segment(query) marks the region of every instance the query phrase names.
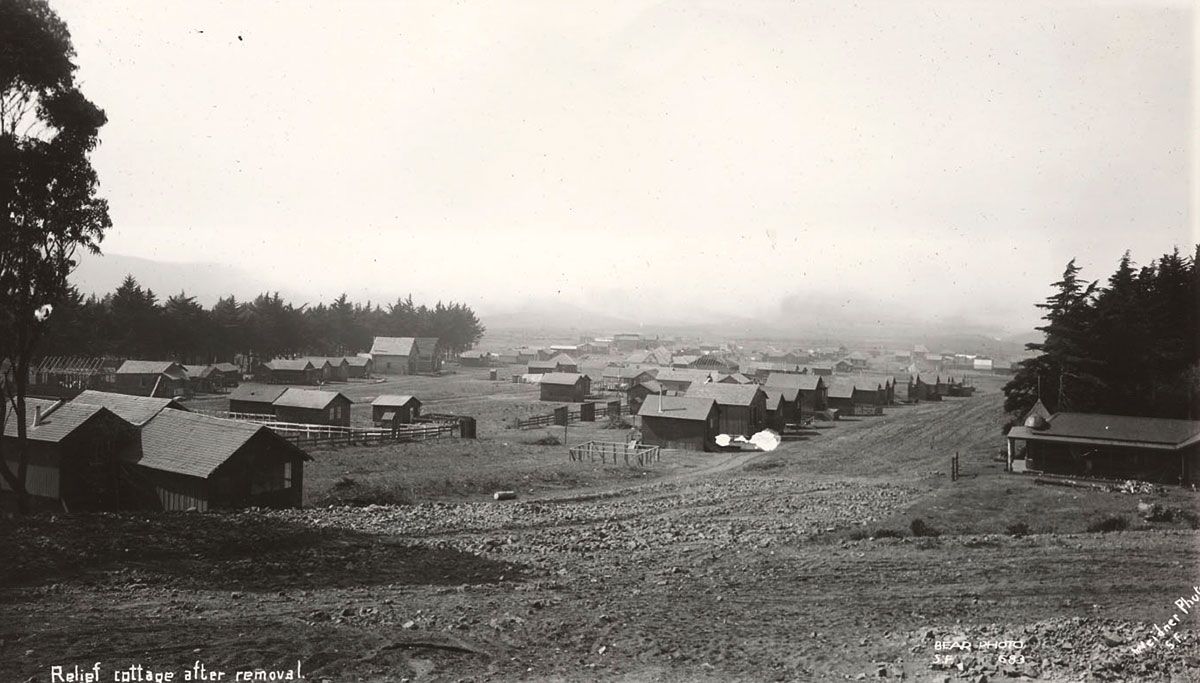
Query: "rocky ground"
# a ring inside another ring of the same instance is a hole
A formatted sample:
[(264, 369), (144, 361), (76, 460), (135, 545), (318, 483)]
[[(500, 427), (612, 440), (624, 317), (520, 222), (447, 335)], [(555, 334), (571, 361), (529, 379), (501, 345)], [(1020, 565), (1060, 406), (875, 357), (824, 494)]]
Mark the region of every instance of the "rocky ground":
[[(1042, 487), (985, 469), (984, 446), (997, 440), (991, 423), (954, 437), (943, 427), (985, 410), (965, 401), (907, 415), (928, 429), (887, 420), (841, 425), (836, 438), (793, 445), (760, 460), (718, 455), (695, 476), (675, 476), (653, 483), (594, 487), (571, 496), (501, 503), (467, 502), (211, 514), (49, 516), (0, 522), (0, 545), (6, 552), (0, 571), (0, 681), (49, 681), (52, 665), (183, 672), (199, 662), (212, 670), (283, 669), (299, 662), (309, 681), (526, 680), (1196, 680), (1200, 675), (1195, 616), (1174, 604), (1198, 584), (1198, 533), (1188, 528), (1146, 525), (1116, 533), (1043, 533), (1039, 529), (1070, 528), (1024, 509), (1033, 532), (1023, 536), (967, 531), (953, 523), (959, 503), (913, 451), (928, 447), (931, 431), (977, 457), (964, 468), (981, 474), (968, 491), (974, 500), (996, 486), (1013, 488), (1011, 500), (1033, 506)], [(846, 467), (859, 469), (893, 448), (915, 465), (882, 478), (810, 466), (815, 458), (860, 456)], [(1137, 496), (1084, 490), (1062, 504), (1136, 508)], [(903, 523), (917, 509), (946, 534), (914, 537)], [(1134, 651), (1163, 627), (1179, 640)]]

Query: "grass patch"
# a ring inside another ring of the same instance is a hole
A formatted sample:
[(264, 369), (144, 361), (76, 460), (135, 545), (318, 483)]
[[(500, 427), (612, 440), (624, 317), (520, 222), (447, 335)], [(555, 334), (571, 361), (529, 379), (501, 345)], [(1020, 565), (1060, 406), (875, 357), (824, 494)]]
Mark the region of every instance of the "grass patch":
[(937, 537), (941, 535), (940, 531), (930, 526), (920, 518), (914, 518), (910, 524), (910, 529), (914, 537)]
[(1117, 531), (1122, 531), (1128, 529), (1129, 523), (1126, 517), (1118, 515), (1110, 515), (1090, 523), (1087, 528), (1087, 532), (1098, 533), (1105, 533)]
[(413, 503), (411, 492), (408, 488), (398, 483), (362, 483), (350, 477), (344, 476), (335, 482), (326, 493), (313, 501), (315, 506), (344, 506), (363, 507), (374, 504), (383, 505), (409, 505)]
[(1006, 528), (1006, 532), (1009, 536), (1021, 538), (1028, 535), (1031, 533), (1028, 525), (1023, 522), (1017, 522), (1008, 525)]

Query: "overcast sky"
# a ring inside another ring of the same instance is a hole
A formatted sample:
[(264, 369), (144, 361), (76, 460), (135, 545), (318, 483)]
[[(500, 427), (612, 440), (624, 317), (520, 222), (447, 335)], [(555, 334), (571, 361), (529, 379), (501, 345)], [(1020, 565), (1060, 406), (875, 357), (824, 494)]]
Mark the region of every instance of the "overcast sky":
[(1018, 328), (1037, 318), (1032, 306), (1074, 255), (1094, 278), (1106, 277), (1127, 247), (1139, 262), (1195, 241), (1194, 9), (1185, 2), (618, 2), (466, 2), (270, 2), (50, 0), (72, 30), (84, 92), (109, 114), (95, 161), (115, 224), (104, 251), (156, 259), (229, 263), (293, 291), (464, 299), (485, 312), (532, 300), (614, 301), (644, 316), (665, 305), (770, 316), (785, 298), (826, 297), (937, 316), (965, 315)]

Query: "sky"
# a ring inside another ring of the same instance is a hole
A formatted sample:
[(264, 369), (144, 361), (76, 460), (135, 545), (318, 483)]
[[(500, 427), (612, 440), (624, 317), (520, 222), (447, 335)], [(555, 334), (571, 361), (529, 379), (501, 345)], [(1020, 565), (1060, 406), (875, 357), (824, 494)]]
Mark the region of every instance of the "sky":
[(1196, 215), (1195, 10), (1188, 2), (1023, 1), (877, 2), (493, 2), (50, 0), (72, 31), (82, 90), (109, 115), (94, 159), (115, 225), (103, 244), (105, 252), (172, 262), (203, 262), (235, 267), (278, 287), (311, 295), (464, 300), (485, 313), (542, 301), (586, 305), (650, 319), (659, 314), (789, 316), (805, 301), (924, 317), (986, 321), (1013, 330), (1028, 329), (1050, 284), (1075, 257), (1091, 278), (1105, 279), (1127, 248), (1138, 263), (1200, 241)]

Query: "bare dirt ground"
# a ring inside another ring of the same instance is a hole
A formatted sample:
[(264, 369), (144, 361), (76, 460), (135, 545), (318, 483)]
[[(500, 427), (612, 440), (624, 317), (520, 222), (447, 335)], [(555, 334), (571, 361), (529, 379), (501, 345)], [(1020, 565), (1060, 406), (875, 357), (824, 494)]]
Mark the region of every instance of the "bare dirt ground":
[[(0, 568), (0, 681), (48, 681), (51, 664), (184, 670), (198, 661), (217, 669), (301, 667), (311, 681), (496, 680), (838, 680), (868, 678), (923, 680), (1196, 680), (1200, 673), (1195, 617), (1172, 604), (1198, 584), (1198, 537), (1183, 512), (1196, 513), (1196, 493), (1176, 490), (1140, 497), (1180, 511), (1173, 522), (1144, 522), (1134, 513), (1139, 496), (1036, 485), (1031, 478), (1004, 474), (998, 461), (1000, 396), (993, 385), (974, 398), (892, 408), (886, 416), (841, 422), (770, 454), (669, 454), (645, 472), (565, 462), (564, 448), (521, 443), (539, 432), (505, 431), (500, 418), (481, 441), (423, 444), (392, 453), (317, 452), (309, 484), (326, 487), (357, 466), (364, 481), (382, 478), (400, 466), (415, 505), (202, 515), (46, 516), (0, 522), (5, 561)], [(1148, 638), (1177, 614), (1180, 643), (1134, 654), (1133, 643)], [(529, 475), (517, 502), (486, 502), (487, 489)], [(1113, 514), (1131, 521), (1127, 531), (1089, 534), (1088, 525)], [(917, 516), (942, 535), (914, 537), (909, 528)], [(963, 479), (949, 482), (949, 456), (961, 455)], [(980, 650), (979, 644), (1020, 641), (1021, 650)], [(970, 642), (973, 651), (938, 649), (940, 644)], [(1005, 533), (1017, 522), (1028, 525), (1028, 536)]]

